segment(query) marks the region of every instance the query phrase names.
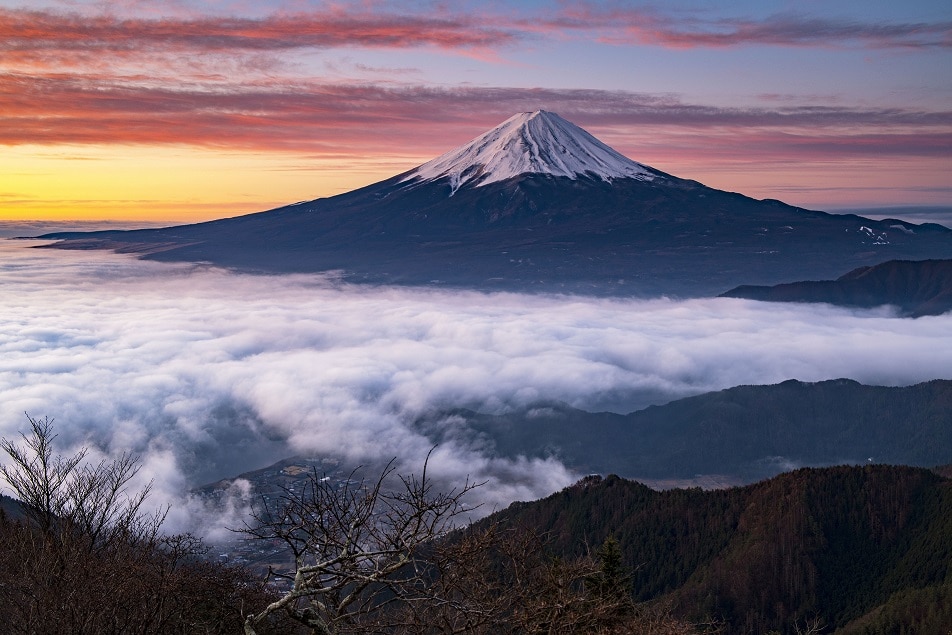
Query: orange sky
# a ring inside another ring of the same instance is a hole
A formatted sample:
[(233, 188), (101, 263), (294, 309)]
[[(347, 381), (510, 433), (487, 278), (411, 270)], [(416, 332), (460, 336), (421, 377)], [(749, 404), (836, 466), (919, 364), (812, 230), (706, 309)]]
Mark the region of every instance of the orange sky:
[[(0, 171), (4, 176), (0, 213), (1, 220), (112, 220), (193, 222), (259, 211), (302, 200), (337, 194), (383, 179), (423, 162), (427, 156), (354, 157), (346, 161), (281, 153), (253, 152), (242, 153), (186, 147), (96, 146), (22, 146), (6, 150), (0, 160)], [(912, 160), (900, 164), (871, 161), (847, 161), (835, 165), (821, 160), (797, 162), (794, 166), (731, 161), (714, 166), (687, 158), (643, 162), (724, 190), (738, 191), (757, 198), (777, 198), (806, 207), (825, 208), (841, 200), (840, 207), (916, 204), (941, 204), (946, 198), (928, 196), (930, 186), (947, 178), (950, 173), (947, 163), (929, 164)], [(910, 186), (921, 187), (927, 194), (915, 198), (909, 193)]]
[(52, 145), (8, 148), (0, 158), (0, 171), (4, 176), (3, 191), (0, 195), (0, 220), (131, 220), (188, 222), (213, 219), (258, 211), (295, 201), (340, 193), (392, 175), (393, 171), (403, 169), (393, 161), (370, 158), (360, 164), (292, 154), (254, 151), (238, 152), (179, 146)]

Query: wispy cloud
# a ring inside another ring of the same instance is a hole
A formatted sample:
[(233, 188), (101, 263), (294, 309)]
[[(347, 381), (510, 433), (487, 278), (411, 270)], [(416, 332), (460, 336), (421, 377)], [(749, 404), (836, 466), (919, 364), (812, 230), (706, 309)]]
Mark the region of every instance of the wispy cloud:
[(665, 127), (733, 134), (739, 138), (758, 137), (766, 143), (748, 144), (751, 152), (766, 148), (782, 148), (785, 153), (828, 152), (833, 156), (880, 155), (951, 156), (952, 111), (839, 106), (762, 108), (730, 108), (689, 104), (672, 95), (655, 95), (606, 90), (480, 87), (443, 88), (418, 85), (349, 84), (282, 80), (227, 85), (194, 83), (160, 84), (146, 80), (118, 82), (113, 78), (0, 74), (0, 144), (11, 145), (30, 143), (63, 144), (157, 143), (295, 151), (322, 154), (406, 152), (411, 147), (424, 157), (447, 150), (448, 138), (461, 142), (517, 112), (542, 108), (553, 110), (612, 139), (612, 133), (650, 124), (657, 135), (663, 135)]
[(517, 12), (483, 11), (478, 13), (457, 11), (443, 7), (424, 13), (358, 5), (343, 5), (307, 11), (284, 11), (261, 17), (234, 17), (203, 15), (181, 15), (174, 17), (122, 17), (110, 12), (97, 14), (44, 10), (0, 9), (0, 51), (26, 59), (41, 59), (55, 52), (131, 54), (142, 55), (158, 51), (227, 52), (279, 51), (352, 47), (390, 48), (435, 47), (445, 50), (493, 51), (523, 41), (547, 37), (565, 38), (584, 37), (611, 43), (679, 48), (719, 48), (750, 45), (813, 47), (920, 48), (947, 48), (952, 46), (952, 22), (881, 22), (815, 17), (794, 13), (782, 13), (759, 19), (705, 17), (703, 13), (667, 12), (657, 9), (608, 7), (597, 3), (574, 3), (572, 7), (542, 8), (529, 18)]
[[(952, 112), (843, 106), (796, 106), (775, 95), (764, 107), (726, 108), (686, 103), (677, 96), (602, 90), (579, 90), (427, 85), (396, 81), (400, 73), (386, 72), (387, 78), (368, 82), (320, 80), (294, 71), (285, 51), (344, 47), (373, 48), (435, 47), (441, 50), (490, 55), (523, 40), (549, 37), (596, 37), (680, 47), (725, 46), (755, 43), (809, 45), (853, 43), (871, 46), (949, 45), (951, 24), (868, 24), (782, 15), (758, 21), (711, 19), (646, 9), (627, 9), (592, 3), (539, 9), (538, 15), (461, 13), (443, 7), (425, 15), (357, 5), (247, 17), (182, 14), (172, 17), (125, 17), (119, 14), (0, 9), (0, 144), (166, 143), (330, 154), (357, 151), (383, 154), (412, 146), (423, 156), (447, 149), (444, 140), (468, 126), (473, 135), (519, 111), (545, 107), (592, 127), (674, 126), (694, 130), (771, 130), (766, 136), (788, 135), (787, 142), (794, 150), (830, 150), (843, 156), (874, 152), (946, 157)], [(386, 127), (387, 135), (373, 135), (373, 148), (368, 142), (372, 126)], [(383, 71), (363, 65), (360, 71), (375, 74)]]
[(469, 16), (382, 15), (375, 12), (351, 12), (339, 10), (276, 14), (261, 18), (223, 17), (155, 18), (123, 18), (108, 14), (93, 15), (70, 13), (0, 9), (0, 49), (6, 52), (47, 51), (131, 51), (141, 55), (152, 48), (200, 51), (278, 51), (303, 48), (362, 47), (401, 48), (419, 46), (434, 46), (446, 49), (492, 47), (506, 45), (519, 35), (489, 22), (483, 23)]
[(667, 13), (656, 9), (607, 7), (589, 2), (565, 9), (544, 25), (555, 31), (592, 31), (597, 38), (606, 43), (650, 45), (681, 49), (698, 48), (721, 48), (756, 45), (768, 46), (842, 48), (851, 47), (878, 49), (952, 48), (952, 22), (875, 22), (810, 16), (798, 13), (780, 13), (760, 19), (730, 18), (707, 18), (702, 13), (691, 15)]

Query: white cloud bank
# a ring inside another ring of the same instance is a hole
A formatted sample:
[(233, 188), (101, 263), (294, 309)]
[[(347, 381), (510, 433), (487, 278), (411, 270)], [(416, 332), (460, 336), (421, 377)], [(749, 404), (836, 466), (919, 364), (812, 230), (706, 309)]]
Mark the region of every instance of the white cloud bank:
[[(911, 320), (894, 318), (888, 310), (850, 311), (824, 306), (781, 305), (729, 299), (653, 301), (336, 286), (319, 276), (249, 276), (199, 266), (150, 263), (106, 253), (29, 249), (31, 242), (0, 242), (0, 434), (11, 439), (26, 423), (23, 413), (56, 418), (63, 447), (91, 443), (108, 454), (130, 449), (142, 454), (164, 497), (172, 501), (190, 486), (259, 467), (294, 453), (333, 454), (358, 465), (398, 456), (404, 469), (418, 469), (432, 443), (413, 426), (414, 417), (432, 408), (465, 406), (494, 411), (539, 400), (561, 400), (582, 408), (627, 411), (687, 395), (736, 385), (849, 377), (865, 383), (899, 385), (952, 376), (952, 315)], [(555, 461), (512, 462), (485, 456), (479, 449), (443, 440), (431, 464), (447, 479), (491, 479), (480, 493), (491, 506), (548, 494), (576, 477)], [(186, 513), (180, 508), (172, 523), (184, 524)]]

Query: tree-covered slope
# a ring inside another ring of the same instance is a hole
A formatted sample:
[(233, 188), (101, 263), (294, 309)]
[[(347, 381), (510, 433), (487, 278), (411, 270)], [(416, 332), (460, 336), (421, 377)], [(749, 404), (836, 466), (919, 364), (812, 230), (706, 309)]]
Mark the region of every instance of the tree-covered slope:
[(548, 529), (556, 553), (575, 554), (614, 536), (620, 543), (626, 564), (634, 571), (634, 592), (639, 599), (667, 598), (684, 618), (698, 620), (711, 616), (725, 621), (729, 633), (791, 632), (817, 617), (828, 633), (852, 623), (848, 632), (887, 632), (876, 629), (900, 610), (908, 614), (926, 611), (929, 599), (947, 592), (952, 554), (952, 483), (925, 469), (879, 465), (800, 470), (742, 488), (705, 492), (697, 489), (655, 492), (640, 484), (615, 477), (592, 477), (547, 498), (533, 503), (518, 503), (484, 521)]

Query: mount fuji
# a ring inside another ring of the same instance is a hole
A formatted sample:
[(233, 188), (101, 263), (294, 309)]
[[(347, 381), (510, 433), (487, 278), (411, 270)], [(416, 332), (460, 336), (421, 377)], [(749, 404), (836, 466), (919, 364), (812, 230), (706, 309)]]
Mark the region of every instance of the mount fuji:
[(530, 113), (520, 113), (461, 147), (409, 171), (400, 182), (415, 181), (434, 182), (449, 178), (453, 194), (467, 182), (477, 186), (508, 180), (527, 174), (545, 175), (575, 179), (579, 177), (599, 178), (605, 181), (622, 178), (632, 178), (649, 182), (661, 174), (627, 158), (601, 142), (582, 129), (553, 113), (538, 111)]
[(714, 295), (741, 284), (767, 285), (795, 280), (832, 278), (842, 272), (892, 259), (952, 258), (952, 231), (944, 226), (829, 214), (713, 189), (630, 160), (557, 114), (540, 110), (516, 115), (467, 144), (390, 179), (340, 195), (292, 204), (268, 211), (204, 223), (145, 230), (46, 234), (43, 238), (60, 240), (52, 246), (73, 249), (107, 248), (165, 261), (201, 261), (244, 270), (271, 272), (337, 271), (349, 281), (437, 285), (471, 288), (589, 293), (603, 295)]

